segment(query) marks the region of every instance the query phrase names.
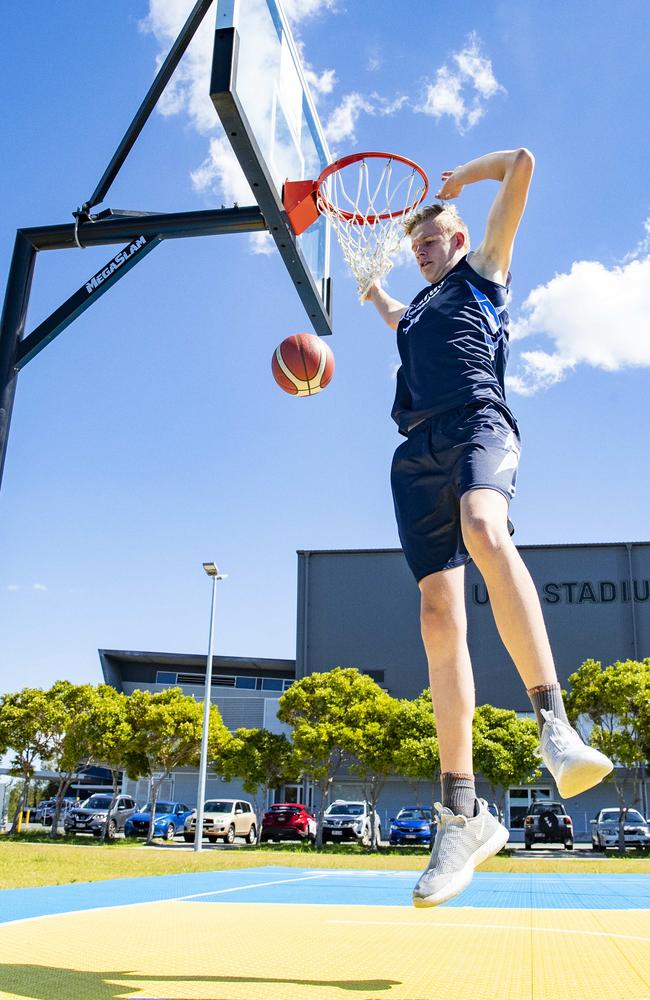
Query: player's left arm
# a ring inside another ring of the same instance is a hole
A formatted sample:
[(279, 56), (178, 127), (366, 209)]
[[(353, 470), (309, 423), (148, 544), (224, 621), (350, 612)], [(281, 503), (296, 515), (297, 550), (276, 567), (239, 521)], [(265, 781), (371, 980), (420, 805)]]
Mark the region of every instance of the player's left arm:
[(442, 176), (443, 184), (436, 196), (442, 200), (448, 200), (458, 197), (465, 185), (488, 179), (499, 181), (500, 185), (488, 216), (484, 238), (472, 256), (472, 267), (488, 279), (505, 284), (511, 261), (515, 236), (525, 209), (527, 197), (535, 163), (533, 155), (527, 148), (490, 153), (469, 162), (450, 171), (445, 171)]

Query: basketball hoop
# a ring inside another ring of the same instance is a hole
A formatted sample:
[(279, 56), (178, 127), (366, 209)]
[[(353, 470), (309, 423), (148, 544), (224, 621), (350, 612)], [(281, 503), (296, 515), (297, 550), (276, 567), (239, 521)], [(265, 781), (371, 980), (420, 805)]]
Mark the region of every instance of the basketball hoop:
[(286, 182), (284, 192), (284, 204), (297, 236), (323, 214), (332, 222), (345, 259), (357, 282), (360, 299), (362, 303), (371, 285), (390, 271), (393, 257), (404, 238), (403, 225), (425, 197), (428, 190), (428, 179), (424, 171), (414, 162), (400, 155), (381, 152), (362, 152), (340, 158), (325, 168), (316, 181)]

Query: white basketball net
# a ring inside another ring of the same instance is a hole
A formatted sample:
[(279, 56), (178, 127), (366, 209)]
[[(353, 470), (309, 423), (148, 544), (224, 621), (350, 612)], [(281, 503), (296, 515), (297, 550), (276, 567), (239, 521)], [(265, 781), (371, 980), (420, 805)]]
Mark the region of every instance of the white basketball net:
[[(388, 274), (394, 264), (392, 260), (404, 238), (403, 224), (419, 205), (425, 192), (425, 183), (418, 171), (398, 160), (374, 158), (359, 160), (333, 173), (325, 179), (317, 194), (318, 210), (329, 218), (335, 231), (345, 259), (357, 282), (360, 301), (363, 302), (371, 284)], [(388, 214), (389, 218), (377, 218)]]

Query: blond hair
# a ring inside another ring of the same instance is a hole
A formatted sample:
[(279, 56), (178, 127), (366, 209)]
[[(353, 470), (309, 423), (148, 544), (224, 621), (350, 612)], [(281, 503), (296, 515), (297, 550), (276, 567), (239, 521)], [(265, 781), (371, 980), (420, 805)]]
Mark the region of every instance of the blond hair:
[(408, 237), (416, 227), (423, 223), (433, 220), (437, 222), (443, 231), (451, 235), (457, 232), (462, 232), (465, 237), (465, 244), (468, 249), (470, 240), (468, 227), (459, 214), (455, 206), (450, 204), (433, 204), (425, 206), (408, 216), (404, 224), (404, 232)]

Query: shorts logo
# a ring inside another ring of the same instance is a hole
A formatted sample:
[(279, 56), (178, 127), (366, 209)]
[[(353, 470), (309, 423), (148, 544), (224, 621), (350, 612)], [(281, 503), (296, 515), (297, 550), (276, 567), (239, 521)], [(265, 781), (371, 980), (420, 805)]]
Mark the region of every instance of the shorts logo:
[(495, 471), (496, 474), (509, 470), (516, 469), (518, 465), (520, 456), (520, 451), (518, 447), (515, 443), (515, 436), (512, 430), (508, 436), (505, 443), (505, 447), (508, 451)]

